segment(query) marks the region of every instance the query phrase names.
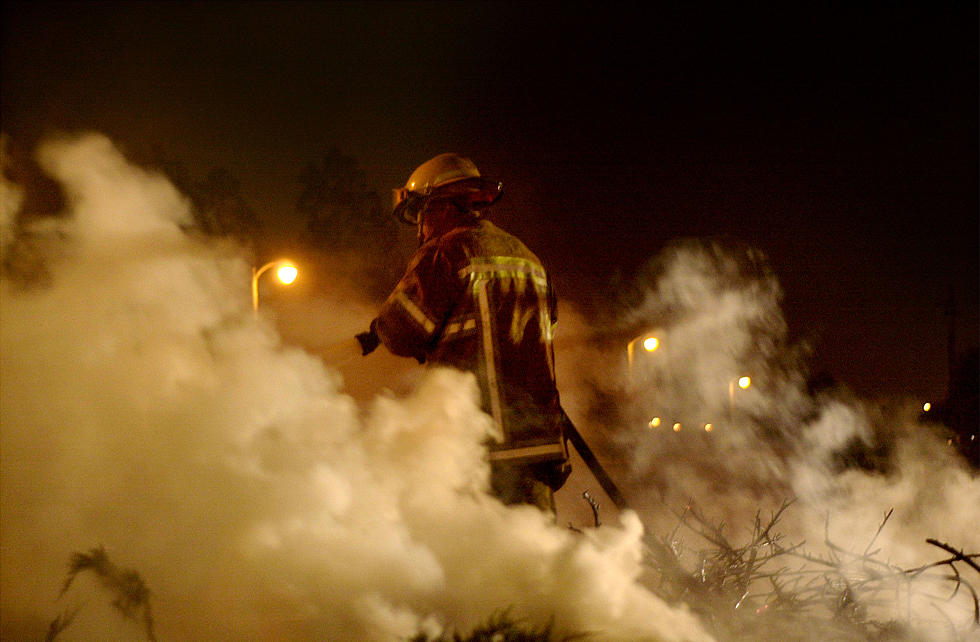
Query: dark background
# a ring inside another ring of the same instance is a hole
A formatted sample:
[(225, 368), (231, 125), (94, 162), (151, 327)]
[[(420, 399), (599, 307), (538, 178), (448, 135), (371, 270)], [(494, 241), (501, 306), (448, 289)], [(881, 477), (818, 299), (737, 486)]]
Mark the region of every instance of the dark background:
[(242, 194), (269, 233), (285, 242), (303, 231), (295, 210), (303, 167), (335, 147), (356, 160), (373, 190), (386, 194), (427, 158), (449, 150), (473, 157), (483, 173), (504, 181), (506, 196), (495, 212), (502, 225), (523, 237), (551, 268), (561, 297), (594, 314), (609, 306), (618, 283), (625, 283), (668, 242), (683, 237), (730, 237), (766, 252), (785, 292), (784, 309), (794, 338), (814, 345), (813, 367), (870, 396), (909, 394), (936, 401), (947, 392), (949, 311), (955, 309), (955, 355), (976, 349), (978, 334), (978, 14), (976, 2), (881, 3), (755, 4), (750, 8), (691, 3), (130, 2), (6, 3), (3, 10), (2, 125), (13, 151), (29, 149), (47, 132), (101, 130), (134, 157), (163, 153), (199, 176), (221, 167), (240, 180)]

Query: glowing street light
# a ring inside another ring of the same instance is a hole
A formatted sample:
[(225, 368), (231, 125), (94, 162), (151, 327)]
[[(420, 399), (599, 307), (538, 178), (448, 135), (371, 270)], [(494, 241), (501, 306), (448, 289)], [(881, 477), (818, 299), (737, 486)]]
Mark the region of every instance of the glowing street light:
[(298, 269), (292, 265), (283, 265), (277, 271), (277, 277), (285, 284), (291, 284), (298, 277)]
[(750, 376), (742, 376), (737, 379), (733, 379), (729, 381), (729, 388), (730, 414), (734, 416), (734, 399), (736, 386), (744, 391), (750, 387), (752, 382)]
[(253, 311), (257, 314), (258, 306), (258, 278), (265, 272), (274, 267), (277, 267), (276, 274), (278, 279), (283, 283), (288, 285), (294, 282), (298, 275), (298, 268), (288, 260), (280, 259), (268, 263), (258, 268), (253, 267), (252, 272), (252, 280), (251, 284)]
[(633, 370), (635, 347), (638, 341), (645, 352), (653, 352), (658, 349), (660, 343), (658, 338), (649, 334), (643, 334), (632, 339), (627, 345), (628, 371), (630, 382), (632, 382), (633, 376)]

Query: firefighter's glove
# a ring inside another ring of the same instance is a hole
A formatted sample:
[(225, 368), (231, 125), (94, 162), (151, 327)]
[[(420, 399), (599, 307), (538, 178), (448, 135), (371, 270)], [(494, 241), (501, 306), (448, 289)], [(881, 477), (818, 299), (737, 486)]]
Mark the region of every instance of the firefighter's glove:
[(375, 350), (380, 345), (380, 340), (373, 327), (369, 331), (357, 334), (356, 338), (360, 344), (362, 349), (362, 355), (366, 356)]

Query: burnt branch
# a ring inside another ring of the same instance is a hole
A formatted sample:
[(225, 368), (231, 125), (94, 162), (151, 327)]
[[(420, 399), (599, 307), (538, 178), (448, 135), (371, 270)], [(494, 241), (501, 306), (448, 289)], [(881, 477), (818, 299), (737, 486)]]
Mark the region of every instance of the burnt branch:
[[(79, 573), (87, 571), (94, 575), (102, 586), (109, 591), (113, 598), (112, 604), (125, 618), (141, 623), (148, 640), (155, 642), (154, 624), (149, 601), (150, 592), (142, 578), (135, 570), (122, 568), (114, 564), (109, 558), (104, 548), (100, 546), (85, 553), (74, 553), (70, 556), (68, 574), (59, 596), (64, 596)], [(63, 630), (69, 626), (77, 613), (77, 608), (60, 616), (50, 623), (47, 640), (54, 640)]]
[[(838, 544), (830, 537), (830, 516), (825, 517), (824, 548), (819, 554), (805, 549), (805, 542), (785, 544), (778, 532), (778, 522), (792, 502), (785, 502), (766, 520), (757, 512), (751, 534), (744, 543), (737, 543), (724, 532), (725, 524), (712, 525), (691, 501), (678, 513), (678, 524), (667, 540), (658, 547), (659, 592), (664, 598), (686, 602), (704, 617), (722, 639), (750, 640), (778, 625), (790, 630), (804, 622), (827, 639), (916, 639), (915, 631), (933, 626), (949, 627), (959, 636), (970, 634), (980, 625), (980, 601), (975, 587), (962, 573), (968, 568), (980, 572), (980, 554), (969, 554), (933, 539), (926, 541), (950, 554), (947, 558), (909, 570), (878, 558), (883, 548), (876, 546), (895, 511), (886, 511), (870, 541), (855, 550)], [(696, 551), (684, 550), (678, 530), (687, 529), (709, 545)], [(693, 571), (681, 562), (683, 555), (693, 552), (698, 556)], [(931, 605), (942, 617), (926, 621), (922, 607)], [(972, 604), (972, 624), (966, 624), (966, 599)], [(956, 612), (963, 616), (956, 627)]]

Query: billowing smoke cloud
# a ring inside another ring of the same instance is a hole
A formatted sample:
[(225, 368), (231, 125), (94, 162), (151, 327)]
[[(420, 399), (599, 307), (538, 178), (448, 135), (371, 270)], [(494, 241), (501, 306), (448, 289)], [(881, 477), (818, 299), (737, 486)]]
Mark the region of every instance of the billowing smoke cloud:
[[(791, 565), (782, 582), (800, 588), (833, 566), (820, 561), (841, 560), (846, 571), (826, 584), (829, 596), (835, 581), (873, 587), (861, 609), (868, 621), (899, 622), (910, 627), (909, 639), (954, 640), (973, 634), (974, 595), (953, 581), (939, 586), (900, 572), (943, 559), (945, 553), (926, 539), (948, 543), (974, 554), (980, 550), (980, 480), (947, 443), (942, 428), (919, 421), (920, 408), (911, 400), (872, 402), (856, 399), (843, 388), (809, 389), (803, 348), (790, 345), (780, 307), (780, 288), (762, 257), (752, 250), (718, 242), (682, 241), (671, 246), (651, 264), (618, 327), (593, 333), (591, 342), (567, 343), (562, 377), (576, 392), (565, 396), (593, 440), (604, 445), (606, 456), (620, 463), (619, 477), (650, 533), (659, 535), (693, 575), (724, 558), (723, 539), (736, 548), (751, 539), (772, 515), (780, 515), (775, 527), (787, 546), (812, 557), (783, 554), (775, 565), (756, 571), (759, 582), (744, 597), (754, 611), (775, 594), (766, 574)], [(807, 625), (794, 627), (790, 639), (827, 640), (827, 629)], [(788, 632), (772, 623), (749, 639), (782, 639)], [(720, 620), (736, 616), (734, 600), (711, 613)], [(641, 348), (643, 337), (657, 337), (657, 348), (649, 352)], [(761, 558), (773, 550), (764, 543), (750, 554)], [(730, 561), (733, 579), (741, 580), (734, 571), (748, 556)], [(882, 576), (896, 580), (882, 595)], [(737, 384), (744, 375), (751, 378), (747, 388)], [(973, 587), (980, 578), (970, 569)]]
[[(602, 496), (603, 527), (577, 532), (564, 528), (571, 506), (589, 512), (579, 493), (602, 494), (581, 463), (559, 496), (558, 525), (531, 508), (506, 508), (487, 496), (482, 445), (488, 419), (475, 405), (474, 382), (464, 374), (424, 370), (380, 351), (367, 359), (335, 351), (334, 344), (365, 328), (374, 308), (340, 277), (323, 297), (277, 308), (278, 328), (267, 311), (254, 317), (249, 300), (250, 267), (239, 249), (187, 234), (188, 203), (164, 178), (130, 165), (105, 137), (89, 135), (48, 142), (38, 159), (65, 190), (69, 211), (51, 219), (19, 217), (21, 190), (4, 179), (0, 207), (2, 258), (0, 429), (0, 638), (41, 639), (55, 617), (75, 616), (57, 639), (147, 639), (143, 620), (123, 618), (105, 594), (106, 584), (148, 590), (156, 639), (397, 640), (419, 632), (466, 631), (503, 609), (538, 626), (554, 619), (556, 634), (590, 632), (599, 640), (708, 640), (702, 620), (725, 640), (724, 620), (766, 608), (763, 586), (733, 605), (690, 590), (683, 597), (706, 621), (653, 595), (660, 581), (643, 552), (661, 541), (699, 583), (717, 547), (692, 529), (715, 525), (733, 546), (752, 538), (755, 523), (792, 501), (775, 525), (787, 546), (814, 557), (780, 557), (799, 576), (820, 577), (822, 560), (854, 558), (843, 578), (858, 587), (889, 588), (860, 605), (863, 619), (911, 626), (906, 639), (949, 640), (971, 634), (972, 594), (943, 579), (924, 587), (926, 574), (901, 573), (944, 557), (926, 538), (976, 553), (980, 482), (950, 451), (938, 427), (921, 423), (913, 403), (867, 403), (837, 389), (809, 390), (800, 350), (789, 344), (777, 280), (755, 251), (705, 242), (680, 242), (658, 256), (614, 328), (595, 328), (563, 305), (556, 347), (563, 403), (637, 510), (617, 513)], [(760, 619), (749, 639), (828, 639), (801, 609), (792, 625)], [(62, 596), (69, 560), (94, 564), (101, 546), (112, 562), (78, 574)], [(637, 341), (629, 364), (626, 343), (656, 335), (658, 350), (646, 352)], [(867, 594), (827, 585), (857, 601)], [(872, 579), (875, 574), (902, 579), (894, 585)]]
[[(14, 242), (16, 217), (21, 206), (23, 198), (23, 190), (3, 177), (0, 180), (0, 260), (6, 260), (6, 250)], [(8, 142), (7, 137), (4, 133), (0, 138), (0, 158), (7, 158), (8, 154), (7, 148)]]
[[(633, 512), (586, 534), (565, 529), (530, 507), (506, 508), (489, 497), (481, 443), (489, 424), (475, 404), (475, 384), (469, 376), (443, 370), (421, 374), (409, 394), (381, 394), (365, 405), (345, 393), (342, 376), (311, 353), (285, 343), (265, 316), (253, 317), (249, 299), (250, 267), (234, 247), (206, 243), (184, 232), (189, 204), (163, 177), (130, 165), (106, 137), (89, 135), (48, 142), (39, 151), (38, 160), (66, 191), (67, 215), (25, 226), (17, 221), (16, 187), (3, 183), (3, 239), (5, 256), (28, 243), (48, 276), (39, 282), (21, 268), (8, 270), (2, 282), (2, 381), (0, 587), (3, 639), (40, 639), (57, 615), (76, 614), (58, 639), (146, 639), (142, 620), (127, 620), (95, 593), (103, 589), (94, 574), (82, 573), (59, 598), (72, 552), (100, 570), (102, 581), (148, 588), (155, 639), (394, 640), (422, 631), (468, 630), (502, 608), (536, 626), (553, 620), (556, 633), (593, 632), (603, 640), (710, 640), (686, 608), (669, 606), (640, 584), (643, 527)], [(337, 308), (335, 329), (366, 325), (369, 310), (346, 291), (330, 302)], [(100, 546), (113, 564), (96, 566)]]

